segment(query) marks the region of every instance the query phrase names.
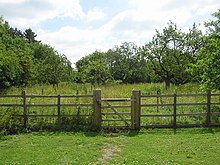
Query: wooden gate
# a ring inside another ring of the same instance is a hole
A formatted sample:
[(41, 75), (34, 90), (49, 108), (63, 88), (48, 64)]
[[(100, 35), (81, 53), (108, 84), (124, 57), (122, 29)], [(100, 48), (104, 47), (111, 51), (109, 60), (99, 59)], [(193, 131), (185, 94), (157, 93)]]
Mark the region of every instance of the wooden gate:
[(104, 98), (102, 99), (101, 100), (101, 105), (102, 123), (102, 128), (127, 128), (125, 129), (131, 128), (131, 103), (132, 99), (130, 98)]
[(140, 129), (140, 91), (138, 90), (134, 90), (133, 89), (131, 98), (102, 98), (101, 95), (101, 90), (95, 90), (93, 94), (94, 102), (94, 123), (98, 129), (105, 128), (119, 128), (136, 129)]

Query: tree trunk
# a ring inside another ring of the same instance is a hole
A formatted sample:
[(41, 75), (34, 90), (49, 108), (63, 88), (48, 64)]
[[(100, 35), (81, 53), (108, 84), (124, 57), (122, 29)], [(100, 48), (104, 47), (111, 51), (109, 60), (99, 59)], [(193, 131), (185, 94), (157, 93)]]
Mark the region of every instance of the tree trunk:
[(170, 88), (170, 79), (168, 78), (165, 79), (166, 90)]

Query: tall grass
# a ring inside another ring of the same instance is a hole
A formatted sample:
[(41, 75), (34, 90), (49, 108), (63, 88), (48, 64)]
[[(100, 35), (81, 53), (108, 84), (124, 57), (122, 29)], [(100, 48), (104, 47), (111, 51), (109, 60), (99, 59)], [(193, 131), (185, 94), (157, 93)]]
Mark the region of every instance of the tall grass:
[[(172, 85), (170, 89), (166, 90), (164, 83), (140, 84), (118, 84), (96, 85), (86, 84), (64, 83), (60, 83), (56, 89), (51, 85), (37, 85), (24, 88), (17, 88), (13, 87), (5, 92), (5, 94), (21, 94), (22, 90), (26, 90), (27, 95), (70, 95), (87, 94), (91, 95), (95, 89), (101, 89), (102, 93), (102, 98), (130, 98), (134, 89), (141, 90), (142, 95), (155, 94), (180, 94), (203, 93), (198, 84), (191, 83), (180, 86), (176, 86)], [(0, 107), (0, 115), (8, 121), (1, 121), (0, 126), (1, 130), (9, 130), (8, 133), (15, 133), (17, 127), (20, 132), (22, 120), (21, 116), (15, 119), (15, 124), (11, 124), (13, 114), (23, 114), (23, 108), (10, 108)], [(30, 118), (28, 124), (30, 129), (34, 130), (47, 129), (58, 129), (58, 122), (56, 117), (38, 117), (36, 118)], [(92, 121), (92, 117), (81, 117), (62, 117), (62, 123), (61, 128), (68, 130), (75, 130), (80, 124), (82, 128), (87, 125), (91, 125)], [(173, 114), (173, 107), (161, 106), (159, 107), (141, 107), (142, 114)], [(76, 114), (93, 114), (93, 107), (82, 107), (78, 106), (76, 107), (61, 107), (61, 114)], [(141, 125), (150, 124), (172, 124), (173, 120), (172, 117), (154, 117), (150, 118), (141, 118)], [(57, 115), (57, 107), (31, 107), (27, 109), (29, 114), (48, 114)], [(143, 104), (173, 104), (173, 98), (158, 97), (160, 98), (144, 98), (141, 100)], [(206, 107), (204, 106), (198, 106), (184, 107), (179, 106), (177, 109), (177, 113), (197, 113), (204, 112)], [(79, 104), (86, 103), (93, 104), (93, 98), (63, 98), (60, 103), (71, 104)], [(177, 123), (196, 123), (198, 124), (205, 123), (206, 119), (205, 117), (177, 117)], [(57, 104), (57, 98), (34, 98), (34, 97), (27, 100), (28, 104)], [(187, 102), (195, 103), (200, 102), (206, 102), (207, 98), (204, 96), (199, 97), (184, 97), (176, 99), (178, 103)], [(0, 103), (11, 103), (22, 104), (22, 97), (18, 98), (0, 98)], [(126, 125), (125, 122), (107, 122), (103, 121), (103, 125)], [(102, 119), (120, 119), (118, 115), (102, 115)], [(130, 112), (130, 108), (121, 108), (116, 110), (119, 112)], [(103, 113), (113, 112), (111, 108), (102, 108)], [(130, 102), (124, 103), (110, 103), (113, 105), (130, 105)], [(211, 121), (220, 122), (219, 117), (213, 116)], [(219, 112), (219, 106), (213, 106), (211, 110)], [(122, 115), (123, 118), (129, 119), (131, 115)], [(214, 100), (220, 101), (220, 97), (214, 97)], [(129, 120), (127, 124), (130, 124)], [(10, 125), (10, 130), (8, 126), (8, 125)]]
[(112, 84), (100, 85), (96, 84), (96, 85), (87, 84), (65, 83), (60, 83), (58, 87), (56, 88), (55, 88), (51, 85), (39, 85), (29, 86), (25, 88), (19, 88), (13, 87), (6, 91), (5, 94), (21, 94), (22, 90), (27, 90), (25, 91), (29, 94), (57, 95), (58, 94), (66, 95), (64, 94), (92, 94), (92, 91), (96, 89), (101, 89), (102, 91), (102, 96), (105, 97), (129, 97), (131, 96), (131, 92), (133, 89), (138, 90), (142, 90), (140, 91), (144, 94), (157, 94), (157, 91), (160, 91), (161, 94), (171, 94), (176, 93), (178, 94), (183, 93), (187, 94), (188, 93), (205, 93), (199, 88), (199, 84), (191, 83), (179, 86), (171, 85), (170, 89), (166, 90), (164, 83), (160, 83), (136, 84)]

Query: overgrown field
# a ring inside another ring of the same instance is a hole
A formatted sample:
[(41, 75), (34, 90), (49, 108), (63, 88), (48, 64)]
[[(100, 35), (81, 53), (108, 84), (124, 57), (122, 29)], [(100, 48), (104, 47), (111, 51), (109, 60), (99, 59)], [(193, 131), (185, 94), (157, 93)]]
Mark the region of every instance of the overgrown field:
[[(153, 94), (172, 94), (176, 93), (179, 94), (206, 93), (200, 90), (198, 84), (188, 84), (181, 86), (173, 86), (167, 91), (163, 83), (155, 84), (111, 84), (99, 86), (97, 85), (93, 86), (89, 84), (75, 84), (61, 83), (58, 88), (53, 88), (53, 86), (36, 86), (28, 87), (24, 89), (20, 88), (12, 88), (3, 94), (21, 94), (22, 90), (26, 90), (27, 95), (31, 95), (32, 97), (27, 98), (27, 104), (31, 105), (40, 104), (57, 104), (57, 97), (49, 98), (36, 98), (35, 95), (45, 96), (70, 95), (85, 95), (83, 94), (92, 95), (94, 89), (101, 89), (102, 93), (102, 98), (131, 98), (132, 90), (135, 89), (141, 90), (142, 95)], [(92, 122), (92, 117), (81, 117), (80, 115), (93, 115), (93, 107), (87, 107), (77, 106), (75, 107), (61, 107), (60, 110), (61, 115), (76, 115), (71, 117), (63, 116), (61, 119), (61, 130), (88, 130), (88, 125), (91, 126)], [(54, 117), (29, 117), (28, 122), (28, 129), (32, 131), (45, 130), (58, 130), (57, 108), (56, 106), (52, 107), (36, 107), (28, 107), (28, 114), (33, 115), (54, 115)], [(23, 114), (23, 107), (0, 107), (0, 113), (3, 117), (0, 123), (1, 132), (8, 134), (12, 134), (24, 131), (23, 126), (23, 117), (15, 117), (14, 115)], [(169, 117), (141, 117), (141, 125), (158, 124), (163, 124), (172, 125), (173, 121), (172, 112), (173, 114), (173, 106), (160, 106), (158, 107), (142, 107), (141, 111), (142, 115), (149, 114), (165, 114), (172, 115)], [(181, 116), (177, 117), (177, 124), (206, 124), (206, 115), (203, 116), (190, 116), (192, 117)], [(206, 105), (201, 105), (199, 106), (181, 106), (177, 107), (177, 113), (183, 114), (186, 113), (206, 113)], [(93, 104), (93, 97), (87, 98), (61, 98), (61, 104)], [(144, 98), (141, 100), (142, 104), (154, 104), (158, 103), (162, 105), (165, 104), (173, 104), (173, 98), (165, 98), (159, 97), (157, 98)], [(185, 97), (176, 99), (178, 103), (206, 103), (207, 99), (206, 96), (201, 96), (199, 97)], [(0, 98), (0, 103), (9, 104), (22, 104), (23, 100), (21, 97), (16, 98)], [(103, 121), (102, 124), (106, 126), (127, 125), (123, 122), (119, 121), (106, 121), (108, 122)], [(114, 120), (120, 119), (118, 115), (102, 115), (102, 120)], [(211, 116), (211, 123), (220, 123), (220, 116)], [(122, 113), (131, 111), (131, 108), (118, 108), (116, 112)], [(129, 106), (131, 102), (117, 103), (111, 103), (111, 105), (122, 106)], [(131, 114), (123, 114), (122, 117), (128, 120), (128, 126), (130, 123)], [(220, 107), (217, 105), (211, 107), (213, 112), (220, 112)], [(111, 108), (103, 108), (102, 113), (111, 113), (113, 112)], [(220, 102), (220, 96), (211, 98), (216, 102)], [(101, 103), (106, 106), (105, 102)]]
[(154, 129), (142, 130), (139, 132), (103, 133), (105, 132), (94, 133), (88, 132), (69, 133), (59, 132), (42, 132), (26, 134), (12, 135), (4, 136), (0, 138), (0, 164), (82, 164), (141, 164), (193, 164), (218, 165), (220, 161), (220, 129), (207, 129), (198, 128), (194, 129), (177, 129), (175, 133), (173, 129)]
[(60, 94), (64, 95), (67, 94), (92, 94), (93, 90), (96, 89), (101, 89), (102, 91), (102, 96), (105, 97), (131, 97), (131, 93), (132, 89), (141, 90), (143, 94), (157, 94), (158, 89), (159, 90), (161, 94), (185, 93), (203, 93), (205, 92), (201, 91), (198, 84), (191, 83), (180, 86), (177, 86), (171, 85), (171, 88), (167, 90), (165, 88), (165, 84), (163, 83), (140, 84), (118, 84), (96, 85), (86, 84), (64, 83), (60, 83), (58, 87), (54, 88), (53, 87), (52, 85), (45, 85), (41, 86), (39, 85), (31, 86), (24, 88), (16, 88), (12, 87), (11, 89), (6, 91), (5, 94), (21, 94), (22, 90), (26, 90), (27, 94), (32, 94), (55, 95)]

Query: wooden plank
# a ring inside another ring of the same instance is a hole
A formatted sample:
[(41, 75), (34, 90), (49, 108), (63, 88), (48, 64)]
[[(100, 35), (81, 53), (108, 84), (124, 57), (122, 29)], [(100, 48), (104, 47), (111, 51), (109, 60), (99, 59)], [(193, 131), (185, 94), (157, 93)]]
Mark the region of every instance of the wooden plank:
[(25, 97), (30, 98), (57, 98), (57, 96), (53, 95), (49, 96), (41, 95), (28, 95)]
[[(171, 117), (175, 115), (172, 114), (142, 114), (141, 117)], [(206, 113), (193, 113), (191, 114), (176, 114), (176, 116), (193, 116), (191, 117), (196, 116), (205, 116), (208, 114)]]
[(220, 93), (211, 93), (210, 96), (220, 96)]
[[(106, 113), (102, 113), (102, 115), (118, 115), (113, 112), (108, 112)], [(118, 112), (118, 114), (125, 115), (131, 115), (131, 113), (129, 112)]]
[(211, 121), (211, 91), (208, 91), (207, 96), (207, 116), (206, 123), (209, 128)]
[(105, 102), (108, 106), (110, 108), (118, 115), (121, 120), (123, 120), (126, 125), (129, 126), (129, 125), (119, 113), (113, 108), (111, 106), (106, 100)]
[(178, 95), (174, 94), (174, 101), (173, 114), (173, 128), (176, 128), (176, 118), (177, 114), (176, 116), (177, 102), (177, 96)]
[(162, 106), (160, 107), (165, 106), (173, 106), (175, 104), (141, 104), (141, 107), (151, 107)]
[(132, 93), (132, 99), (133, 101), (131, 103), (131, 117), (132, 119), (131, 128), (135, 130), (139, 130), (140, 128), (140, 120), (141, 108), (140, 104), (141, 106), (141, 91), (139, 90), (133, 90)]
[[(53, 107), (57, 106), (57, 104), (27, 104), (28, 107)], [(71, 106), (75, 106), (76, 107), (78, 106), (82, 107), (83, 106), (88, 107), (90, 107), (88, 106), (93, 107), (93, 104), (60, 104), (60, 107)]]
[(209, 104), (214, 105), (220, 105), (220, 102), (212, 102)]
[(61, 126), (61, 117), (60, 115), (61, 111), (60, 113), (61, 108), (60, 103), (61, 103), (61, 99), (60, 95), (58, 95), (57, 100), (57, 111), (58, 123), (58, 127), (60, 130)]
[(87, 98), (91, 97), (92, 99), (93, 95), (61, 95), (61, 98)]
[[(169, 124), (163, 124), (165, 125), (159, 124), (152, 124), (150, 125), (141, 125), (142, 128), (173, 128), (173, 125)], [(204, 126), (204, 124), (178, 124), (177, 123), (176, 128), (186, 128), (199, 127)]]
[(220, 115), (220, 112), (211, 112), (211, 114), (218, 116)]
[(206, 94), (177, 94), (177, 97), (193, 97), (202, 96), (206, 96)]
[(57, 117), (57, 114), (29, 114), (26, 116), (31, 117)]
[[(174, 95), (172, 94), (167, 94), (157, 95), (153, 94), (155, 95), (141, 95), (142, 98), (147, 97), (174, 97)], [(206, 94), (177, 94), (177, 97), (191, 97), (202, 96), (206, 96)], [(218, 96), (220, 95), (220, 94), (215, 94), (217, 95), (213, 94), (211, 95), (215, 96), (213, 95)]]
[(131, 101), (131, 98), (102, 98), (101, 101), (115, 102), (129, 101)]
[(178, 123), (177, 128), (187, 128), (200, 127), (205, 127), (205, 125), (203, 124), (179, 124)]
[(100, 103), (101, 97), (101, 90), (97, 89), (99, 90), (94, 90), (93, 92), (93, 96), (94, 112), (95, 116), (94, 114), (94, 121), (93, 119), (94, 125), (95, 125), (97, 129), (101, 129), (102, 118), (101, 111), (101, 101)]
[(11, 107), (9, 106), (16, 107), (23, 107), (23, 104), (0, 104), (0, 108), (1, 106), (4, 107), (9, 107), (7, 106)]
[(57, 107), (57, 104), (27, 104), (27, 107)]
[[(95, 115), (90, 115), (84, 114), (86, 115), (82, 114), (79, 115), (75, 114), (60, 114), (60, 117), (92, 117)], [(55, 114), (51, 115), (53, 114), (29, 114), (26, 116), (31, 117), (57, 117), (57, 115)], [(18, 116), (24, 116), (22, 115), (15, 115)]]
[(176, 114), (176, 116), (193, 116), (191, 117), (196, 116), (206, 116), (208, 114), (206, 113), (194, 113), (188, 114), (190, 113), (186, 114)]
[(131, 121), (131, 119), (124, 119), (124, 117), (122, 121), (122, 119), (103, 119), (102, 122), (115, 122), (120, 121), (122, 122), (127, 121)]
[(27, 128), (28, 117), (27, 114), (28, 116), (27, 107), (27, 102), (26, 95), (26, 91), (22, 91), (23, 103), (23, 116), (24, 124), (24, 128)]
[(124, 106), (116, 105), (111, 105), (111, 107), (108, 106), (108, 105), (106, 106), (102, 106), (101, 108), (131, 108), (131, 106), (129, 105), (125, 106), (124, 104)]
[(180, 106), (192, 106), (203, 105), (207, 105), (207, 103), (178, 103), (175, 105)]
[(163, 124), (152, 124), (150, 125), (141, 125), (142, 128), (172, 128), (173, 126), (174, 125), (167, 124), (161, 125)]
[[(207, 103), (176, 103), (176, 106), (192, 106), (203, 105), (207, 105)], [(174, 104), (141, 104), (141, 107), (150, 107), (153, 106), (151, 107), (161, 106), (159, 107), (166, 106), (174, 106)]]
[(142, 117), (173, 117), (173, 114), (141, 114), (143, 115), (139, 115)]
[(168, 95), (164, 94), (159, 94), (161, 95), (141, 95), (141, 98), (145, 98), (154, 97), (173, 97), (175, 95), (171, 94), (166, 94)]
[(22, 95), (0, 95), (0, 99), (1, 97), (6, 98), (9, 97), (7, 98), (14, 97), (22, 97)]
[(95, 105), (93, 104), (83, 104), (77, 103), (79, 104), (63, 104), (59, 105), (62, 107), (69, 106), (77, 106), (84, 107), (82, 106), (89, 107), (93, 107)]

